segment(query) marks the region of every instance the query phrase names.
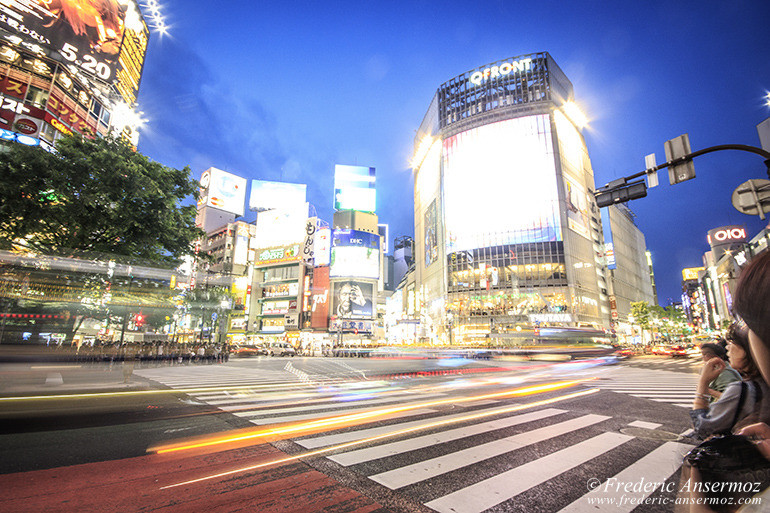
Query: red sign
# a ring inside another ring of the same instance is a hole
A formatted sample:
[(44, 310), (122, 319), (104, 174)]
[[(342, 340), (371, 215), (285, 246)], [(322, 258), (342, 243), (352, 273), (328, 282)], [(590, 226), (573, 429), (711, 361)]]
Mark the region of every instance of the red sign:
[(24, 99), (26, 94), (27, 84), (21, 81), (7, 77), (0, 82), (0, 89), (4, 95), (12, 96), (18, 99)]
[(37, 133), (39, 129), (38, 125), (32, 120), (28, 118), (18, 118), (14, 124), (14, 128), (16, 132), (21, 133), (25, 135), (31, 135)]
[(75, 112), (74, 106), (70, 107), (60, 97), (51, 94), (47, 104), (47, 110), (55, 115), (68, 126), (76, 131), (83, 133), (88, 129), (96, 134), (95, 124), (90, 123)]
[(313, 283), (310, 291), (311, 327), (315, 329), (327, 329), (329, 318), (330, 289), (329, 278), (329, 267), (315, 267), (313, 275)]

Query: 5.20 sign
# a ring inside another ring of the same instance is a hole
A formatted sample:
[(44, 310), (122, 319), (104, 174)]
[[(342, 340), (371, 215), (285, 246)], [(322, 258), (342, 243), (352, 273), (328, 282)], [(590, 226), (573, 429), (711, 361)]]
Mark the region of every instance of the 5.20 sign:
[(84, 55), (80, 60), (78, 53), (78, 48), (69, 43), (64, 43), (62, 47), (59, 51), (65, 59), (86, 71), (104, 80), (109, 80), (112, 74), (112, 70), (110, 66), (103, 62), (98, 61), (93, 55)]

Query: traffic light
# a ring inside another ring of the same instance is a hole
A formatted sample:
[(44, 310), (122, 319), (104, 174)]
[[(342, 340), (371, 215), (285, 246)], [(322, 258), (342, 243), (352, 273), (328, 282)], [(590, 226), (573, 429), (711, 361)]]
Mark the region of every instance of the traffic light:
[(631, 200), (641, 198), (647, 196), (647, 187), (643, 180), (641, 181), (609, 188), (605, 190), (596, 191), (595, 196), (598, 208), (604, 207)]
[(145, 318), (142, 313), (137, 313), (134, 320), (137, 327), (141, 327), (144, 323), (145, 322)]

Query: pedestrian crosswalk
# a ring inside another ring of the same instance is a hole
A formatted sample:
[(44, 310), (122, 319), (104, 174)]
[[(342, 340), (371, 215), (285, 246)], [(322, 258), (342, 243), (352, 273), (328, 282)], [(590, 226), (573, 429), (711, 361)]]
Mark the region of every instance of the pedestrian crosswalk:
[[(363, 422), (333, 426), (329, 430), (288, 440), (296, 454), (318, 454), (341, 472), (356, 473), (371, 483), (412, 502), (442, 513), (480, 513), (484, 511), (545, 511), (531, 500), (556, 483), (572, 492), (552, 496), (547, 510), (574, 513), (584, 511), (632, 511), (616, 504), (605, 509), (591, 501), (618, 495), (611, 487), (590, 491), (585, 484), (587, 476), (605, 484), (613, 480), (663, 482), (677, 474), (683, 456), (692, 446), (674, 441), (642, 439), (633, 431), (623, 432), (624, 427), (663, 429), (661, 424), (640, 419), (630, 422), (613, 417), (611, 412), (571, 411), (567, 402), (530, 406), (526, 399), (488, 398), (470, 400), (444, 387), (410, 388), (408, 383), (361, 382), (350, 384), (313, 382), (312, 377), (291, 369), (267, 371), (225, 366), (204, 366), (175, 372), (174, 368), (140, 370), (141, 375), (179, 389), (200, 386), (188, 395), (258, 425), (307, 422), (382, 409), (390, 413)], [(678, 404), (694, 390), (693, 375), (616, 366), (596, 370), (598, 379), (579, 388), (579, 393), (589, 393), (593, 387)], [(664, 492), (647, 488), (642, 498)], [(685, 425), (668, 428), (681, 431)]]
[(592, 386), (607, 390), (657, 402), (667, 403), (686, 408), (692, 408), (693, 401), (698, 380), (698, 375), (661, 370), (643, 369), (635, 367), (617, 366), (612, 368), (605, 368), (599, 375), (600, 379), (592, 383)]
[[(418, 420), (398, 420), (386, 426), (364, 427), (340, 433), (328, 433), (294, 440), (301, 447), (308, 450), (339, 447), (327, 459), (384, 487), (441, 513), (480, 513), (486, 511), (561, 511), (568, 513), (587, 511), (632, 511), (640, 502), (602, 508), (602, 503), (594, 500), (637, 496), (641, 500), (653, 494), (666, 495), (659, 487), (646, 486), (636, 492), (616, 488), (613, 483), (663, 483), (676, 475), (684, 456), (693, 446), (673, 441), (650, 442), (622, 432), (623, 423), (607, 415), (578, 413), (562, 407), (550, 407), (495, 416), (494, 411), (504, 412), (503, 406), (473, 411), (488, 411), (490, 419), (480, 422), (465, 422), (469, 413), (435, 416)], [(580, 489), (580, 497), (551, 498), (558, 507), (544, 510), (541, 504), (529, 502), (542, 488), (561, 480), (579, 468), (582, 475), (598, 481), (592, 493), (588, 479), (575, 483), (560, 483), (559, 489)], [(626, 465), (618, 471), (606, 463), (626, 459)], [(439, 418), (447, 424), (440, 429), (431, 429)], [(629, 460), (626, 454), (644, 452), (639, 458)], [(643, 422), (649, 430), (661, 426), (657, 423)], [(414, 428), (422, 423), (428, 427), (427, 433)], [(396, 433), (394, 437), (382, 436), (388, 432)]]
[(642, 356), (635, 357), (625, 361), (623, 365), (634, 367), (639, 367), (647, 369), (667, 370), (676, 372), (699, 373), (703, 365), (702, 359), (698, 358), (675, 358), (663, 356)]

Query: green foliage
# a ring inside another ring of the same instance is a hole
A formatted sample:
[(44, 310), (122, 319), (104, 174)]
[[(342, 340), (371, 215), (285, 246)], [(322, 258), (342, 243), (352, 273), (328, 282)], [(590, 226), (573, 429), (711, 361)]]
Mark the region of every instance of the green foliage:
[(631, 314), (634, 319), (634, 323), (640, 326), (644, 329), (648, 329), (650, 326), (651, 316), (652, 314), (650, 305), (648, 303), (641, 301), (631, 303)]
[(191, 179), (189, 167), (179, 170), (166, 167), (135, 151), (127, 142), (115, 137), (90, 139), (77, 135), (58, 140), (55, 155), (37, 147), (12, 144), (0, 151), (0, 248), (23, 247), (37, 252), (66, 254), (76, 251), (100, 252), (142, 259), (160, 264), (175, 265), (183, 255), (193, 255), (193, 241), (203, 234), (194, 224), (196, 205), (180, 206), (183, 199), (197, 195), (197, 182)]

